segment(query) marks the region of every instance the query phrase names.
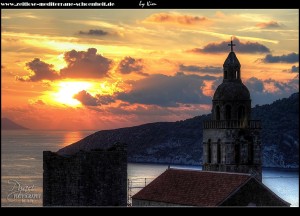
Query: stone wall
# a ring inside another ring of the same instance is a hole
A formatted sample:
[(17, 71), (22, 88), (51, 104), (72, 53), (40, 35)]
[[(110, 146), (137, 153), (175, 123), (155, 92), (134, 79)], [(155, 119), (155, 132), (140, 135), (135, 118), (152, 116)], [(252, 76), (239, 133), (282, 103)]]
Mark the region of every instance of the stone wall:
[(73, 155), (68, 155), (62, 156), (49, 151), (43, 151), (43, 205), (46, 206), (127, 206), (127, 147), (123, 144), (117, 144), (110, 148), (105, 150), (80, 151)]
[[(261, 181), (262, 177), (261, 160), (261, 149), (260, 128), (242, 128), (224, 129), (216, 128), (212, 129), (206, 128), (203, 131), (203, 170), (210, 171), (236, 172), (241, 173), (249, 173), (255, 175), (257, 179)], [(217, 149), (219, 144), (219, 150)]]

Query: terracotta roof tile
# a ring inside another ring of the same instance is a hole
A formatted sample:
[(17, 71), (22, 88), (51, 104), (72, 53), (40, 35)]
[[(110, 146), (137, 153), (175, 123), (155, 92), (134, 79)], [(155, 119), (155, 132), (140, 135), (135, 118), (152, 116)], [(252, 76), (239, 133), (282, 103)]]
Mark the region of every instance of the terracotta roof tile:
[(188, 170), (172, 169), (168, 169), (144, 188), (132, 197), (133, 199), (146, 200), (192, 206), (215, 206), (219, 203), (225, 200), (228, 196), (251, 178), (250, 174), (231, 173)]

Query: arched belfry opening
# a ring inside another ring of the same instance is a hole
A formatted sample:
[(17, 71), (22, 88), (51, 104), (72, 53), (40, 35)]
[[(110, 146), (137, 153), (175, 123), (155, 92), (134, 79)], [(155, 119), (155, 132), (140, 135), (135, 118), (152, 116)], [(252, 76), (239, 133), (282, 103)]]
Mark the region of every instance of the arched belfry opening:
[[(232, 39), (229, 45), (230, 51), (223, 65), (223, 81), (217, 88), (213, 97), (212, 120), (203, 122), (204, 127), (203, 131), (204, 149), (203, 154), (206, 155), (206, 162), (203, 166), (203, 170), (230, 172), (239, 172), (250, 173), (254, 171), (259, 174), (257, 179), (261, 181), (261, 157), (260, 120), (251, 120), (251, 102), (250, 93), (248, 89), (243, 83), (241, 79), (241, 65), (233, 49), (234, 45)], [(243, 134), (239, 132), (243, 130)]]
[(221, 162), (221, 143), (220, 139), (218, 139), (217, 144), (217, 163), (220, 164)]
[(220, 106), (216, 106), (216, 120), (220, 120)]
[(227, 120), (231, 120), (231, 105), (226, 105), (225, 110), (225, 119)]
[(207, 158), (208, 156), (207, 162), (210, 163), (211, 163), (212, 156), (211, 145), (211, 139), (209, 139), (207, 145)]
[(240, 121), (245, 120), (245, 107), (242, 105), (240, 105), (238, 109), (238, 120)]
[(249, 164), (253, 164), (254, 160), (254, 145), (253, 140), (252, 138), (248, 144), (248, 162)]

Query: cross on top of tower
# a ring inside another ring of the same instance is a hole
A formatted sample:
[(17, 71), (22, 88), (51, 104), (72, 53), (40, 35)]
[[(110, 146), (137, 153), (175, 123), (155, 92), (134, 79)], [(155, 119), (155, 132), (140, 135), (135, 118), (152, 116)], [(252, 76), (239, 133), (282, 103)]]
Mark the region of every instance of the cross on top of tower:
[(235, 43), (234, 45), (231, 37), (231, 43), (227, 45), (230, 46), (231, 46), (231, 52), (233, 52), (233, 46), (235, 46)]

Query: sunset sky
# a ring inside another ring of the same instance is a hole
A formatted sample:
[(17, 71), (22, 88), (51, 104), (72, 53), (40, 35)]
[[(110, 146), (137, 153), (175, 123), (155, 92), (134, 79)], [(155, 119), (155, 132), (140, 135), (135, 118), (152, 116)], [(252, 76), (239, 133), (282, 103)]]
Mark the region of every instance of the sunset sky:
[(227, 45), (233, 35), (234, 50), (242, 66), (241, 71), (242, 80), (251, 92), (252, 106), (271, 103), (276, 100), (285, 97), (299, 91), (299, 9), (261, 10), (220, 10), (204, 9), (182, 10), (178, 9), (166, 10), (156, 10), (136, 9), (131, 10), (113, 9), (98, 10), (86, 9), (50, 9), (12, 10), (2, 10), (1, 43), (1, 79), (2, 117), (7, 117), (20, 124), (31, 129), (54, 130), (98, 130), (132, 126), (150, 122), (184, 120), (198, 115), (210, 113), (212, 96), (216, 88), (222, 81), (222, 66), (230, 50)]

